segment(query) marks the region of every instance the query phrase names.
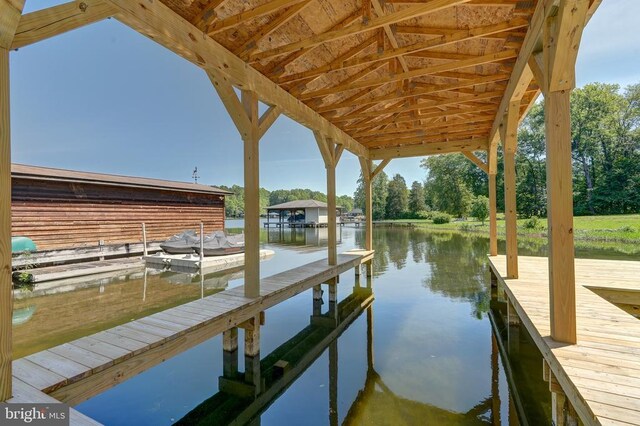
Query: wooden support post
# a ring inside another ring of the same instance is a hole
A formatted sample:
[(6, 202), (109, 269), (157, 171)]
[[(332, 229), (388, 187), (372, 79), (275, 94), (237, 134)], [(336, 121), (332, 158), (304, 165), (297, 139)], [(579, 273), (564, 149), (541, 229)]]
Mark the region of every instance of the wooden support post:
[(244, 285), (245, 297), (255, 298), (259, 296), (260, 264), (260, 248), (259, 235), (260, 231), (259, 176), (259, 137), (257, 121), (258, 111), (258, 99), (256, 93), (242, 90), (242, 104), (251, 123), (251, 128), (243, 134), (244, 152), (244, 187), (245, 195), (244, 199), (245, 207), (244, 222), (245, 244), (245, 258)]
[(236, 378), (238, 370), (238, 327), (233, 327), (223, 333), (223, 376), (232, 379)]
[(12, 397), (12, 310), (13, 306), (12, 283), (11, 207), (11, 142), (10, 119), (10, 105), (9, 50), (19, 23), (24, 5), (24, 0), (0, 0), (0, 401), (5, 401)]
[(372, 178), (364, 178), (365, 196), (365, 210), (366, 214), (365, 218), (366, 222), (365, 227), (365, 246), (366, 250), (373, 250), (373, 226), (372, 222), (373, 218), (372, 188)]
[(245, 216), (244, 220), (245, 244), (245, 258), (244, 287), (245, 297), (254, 298), (259, 297), (260, 291), (260, 242), (259, 238), (260, 228), (259, 183), (259, 142), (261, 138), (275, 121), (280, 113), (280, 107), (272, 106), (260, 117), (258, 110), (258, 97), (255, 91), (241, 90), (241, 101), (237, 96), (233, 87), (225, 76), (218, 71), (208, 70), (207, 74), (241, 135), (244, 145), (244, 164)]
[(315, 138), (323, 158), (326, 170), (327, 186), (327, 209), (328, 221), (327, 225), (328, 229), (328, 265), (337, 265), (337, 217), (336, 213), (337, 209), (336, 196), (336, 167), (338, 163), (344, 147), (335, 143), (333, 139), (326, 137), (321, 132), (314, 132)]
[(577, 426), (580, 424), (578, 416), (572, 404), (551, 370), (547, 370), (547, 374), (552, 402), (552, 421), (555, 426)]
[(507, 278), (518, 278), (517, 218), (516, 197), (516, 184), (515, 157), (517, 146), (517, 131), (519, 115), (519, 101), (515, 101), (510, 104), (503, 127), (504, 130), (502, 134), (504, 153), (504, 175), (505, 209), (506, 243), (507, 267)]
[(589, 0), (565, 0), (560, 3), (556, 15), (548, 18), (544, 27), (542, 63), (542, 88), (545, 98), (546, 159), (547, 167), (547, 200), (550, 303), (550, 326), (551, 336), (554, 340), (570, 343), (577, 343), (576, 326), (575, 277), (574, 256), (572, 172), (571, 141), (570, 96), (575, 85), (575, 63), (583, 29), (588, 18)]
[(574, 265), (573, 214), (572, 171), (570, 112), (570, 91), (548, 93), (545, 98), (547, 155), (548, 238), (551, 332), (552, 339), (572, 343), (576, 342), (575, 272)]
[(497, 205), (496, 174), (488, 174), (489, 198), (489, 224), (490, 256), (497, 256), (498, 252), (497, 241)]

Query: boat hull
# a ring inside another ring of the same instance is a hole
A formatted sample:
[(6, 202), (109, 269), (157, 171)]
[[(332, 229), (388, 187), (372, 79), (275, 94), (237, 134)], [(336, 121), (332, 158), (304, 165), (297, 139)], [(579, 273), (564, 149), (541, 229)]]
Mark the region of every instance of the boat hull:
[[(245, 251), (244, 247), (237, 247), (215, 248), (204, 248), (203, 252), (205, 257), (216, 256), (220, 256), (236, 254), (242, 253)], [(194, 247), (193, 250), (198, 254), (200, 254), (200, 247)]]

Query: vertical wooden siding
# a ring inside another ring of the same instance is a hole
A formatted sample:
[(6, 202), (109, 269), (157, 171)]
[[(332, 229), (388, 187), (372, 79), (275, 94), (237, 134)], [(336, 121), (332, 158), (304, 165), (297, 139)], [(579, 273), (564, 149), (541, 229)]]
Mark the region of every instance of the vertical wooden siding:
[(146, 223), (148, 241), (161, 241), (176, 233), (189, 229), (197, 230), (201, 221), (205, 223), (205, 232), (224, 229), (224, 195), (112, 186), (80, 183), (13, 178), (12, 183), (12, 235), (29, 237), (34, 240), (39, 250), (97, 246), (101, 240), (106, 245), (115, 244), (138, 243), (142, 241), (141, 222)]

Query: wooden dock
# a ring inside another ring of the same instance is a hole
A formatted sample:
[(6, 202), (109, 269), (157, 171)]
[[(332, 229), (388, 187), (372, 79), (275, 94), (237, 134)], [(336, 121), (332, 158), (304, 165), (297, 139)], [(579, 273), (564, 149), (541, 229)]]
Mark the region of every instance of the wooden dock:
[(372, 260), (374, 252), (361, 250), (340, 254), (335, 266), (328, 265), (326, 259), (310, 263), (260, 280), (260, 296), (256, 298), (245, 298), (243, 285), (188, 303), (52, 348), (13, 361), (13, 373), (14, 379), (67, 404), (75, 405), (126, 380), (179, 353), (231, 328), (249, 320), (267, 309), (315, 286), (328, 282), (342, 273)]
[(518, 257), (520, 279), (506, 279), (506, 256), (490, 257), (491, 267), (499, 283), (503, 285), (510, 307), (519, 318), (510, 317), (509, 321), (518, 320), (527, 330), (545, 359), (550, 390), (568, 399), (582, 421), (585, 425), (640, 425), (640, 320), (630, 314), (640, 303), (640, 262), (585, 259), (575, 259), (576, 282), (577, 332), (578, 343), (574, 345), (559, 343), (550, 338), (549, 289), (548, 260), (542, 257)]

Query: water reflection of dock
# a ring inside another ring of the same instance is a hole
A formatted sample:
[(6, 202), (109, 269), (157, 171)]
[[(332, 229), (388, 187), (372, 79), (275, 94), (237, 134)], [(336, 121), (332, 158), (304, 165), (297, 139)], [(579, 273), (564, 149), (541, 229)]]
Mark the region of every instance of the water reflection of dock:
[(319, 313), (318, 299), (315, 300), (314, 313), (310, 319), (310, 324), (261, 360), (259, 352), (256, 356), (245, 355), (246, 372), (242, 373), (238, 372), (238, 353), (237, 340), (224, 353), (224, 374), (219, 380), (220, 391), (199, 405), (181, 419), (177, 424), (211, 424), (222, 425), (229, 424), (240, 425), (259, 420), (260, 414), (267, 408), (328, 348), (329, 352), (329, 395), (330, 405), (329, 424), (338, 424), (337, 382), (338, 378), (338, 358), (337, 339), (362, 312), (367, 310), (368, 328), (368, 346), (369, 362), (373, 363), (372, 305), (374, 298), (372, 288), (372, 278), (368, 277), (366, 287), (360, 287), (358, 280), (351, 294), (339, 303), (329, 301), (329, 310), (323, 314)]

